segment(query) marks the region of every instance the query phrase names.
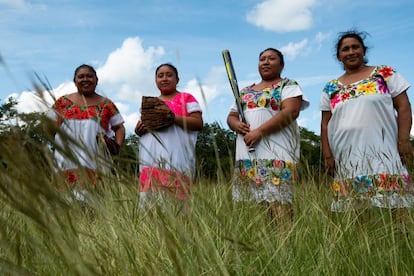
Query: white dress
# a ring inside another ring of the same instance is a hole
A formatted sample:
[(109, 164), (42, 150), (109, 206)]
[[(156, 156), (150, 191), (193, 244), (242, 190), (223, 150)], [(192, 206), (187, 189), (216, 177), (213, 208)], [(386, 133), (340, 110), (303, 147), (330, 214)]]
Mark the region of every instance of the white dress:
[[(47, 116), (58, 124), (64, 135), (56, 134), (55, 141), (57, 147), (55, 151), (55, 157), (57, 164), (57, 170), (62, 171), (75, 170), (81, 167), (93, 170), (98, 170), (101, 163), (104, 167), (108, 161), (101, 160), (109, 156), (103, 156), (104, 153), (98, 149), (97, 136), (99, 132), (110, 137), (114, 135), (111, 127), (123, 124), (124, 120), (114, 103), (108, 99), (101, 103), (96, 105), (86, 106), (80, 106), (71, 101), (66, 95), (56, 100), (52, 108), (48, 111)], [(68, 150), (74, 154), (73, 158), (68, 157)]]
[[(243, 201), (272, 202), (277, 201), (284, 204), (288, 203), (292, 204), (292, 186), (295, 180), (296, 172), (296, 164), (299, 160), (300, 155), (300, 136), (298, 124), (295, 120), (288, 126), (277, 132), (264, 137), (255, 146), (255, 150), (253, 153), (249, 152), (242, 135), (238, 134), (236, 142), (236, 164), (232, 182), (233, 186), (233, 199), (237, 201)], [(309, 106), (309, 102), (303, 97), (303, 93), (300, 87), (296, 81), (285, 78), (271, 87), (273, 88), (266, 88), (262, 91), (253, 91), (250, 86), (242, 89), (240, 92), (240, 97), (246, 121), (250, 124), (250, 128), (254, 129), (258, 127), (266, 121), (280, 112), (280, 106), (283, 100), (293, 97), (302, 96), (302, 102), (301, 111)], [(237, 112), (236, 104), (234, 102), (231, 108), (231, 112)]]
[(349, 85), (343, 85), (337, 78), (327, 83), (321, 96), (320, 105), (321, 111), (332, 111), (332, 116), (328, 124), (328, 140), (335, 160), (337, 172), (333, 186), (335, 198), (331, 206), (332, 211), (345, 211), (352, 204), (356, 204), (355, 198), (364, 200), (368, 197), (371, 205), (379, 207), (410, 207), (413, 203), (412, 184), (406, 169), (402, 163), (397, 149), (398, 131), (396, 113), (393, 106), (393, 98), (408, 89), (410, 85), (402, 76), (389, 66), (376, 66), (368, 78)]
[[(198, 132), (184, 129), (175, 123), (167, 128), (150, 133), (149, 132), (141, 136), (139, 142), (140, 185), (140, 196), (141, 200), (140, 205), (145, 206), (144, 200), (147, 198), (147, 192), (152, 191), (157, 191), (161, 188), (180, 190), (176, 196), (180, 199), (185, 199), (184, 185), (189, 185), (191, 181), (195, 176), (195, 150)], [(164, 101), (176, 115), (188, 117), (191, 113), (197, 112), (201, 112), (201, 107), (194, 97), (190, 93), (181, 92), (170, 101)], [(156, 197), (158, 193), (153, 193)]]

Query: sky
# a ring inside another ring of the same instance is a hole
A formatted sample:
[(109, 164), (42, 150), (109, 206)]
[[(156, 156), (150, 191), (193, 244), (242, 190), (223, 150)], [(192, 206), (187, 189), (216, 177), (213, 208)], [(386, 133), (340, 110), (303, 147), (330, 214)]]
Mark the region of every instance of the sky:
[[(368, 32), (367, 40), (369, 65), (390, 65), (404, 76), (410, 83), (414, 84), (413, 52), (414, 48), (414, 0), (404, 0), (212, 0), (206, 1), (180, 0), (0, 0), (0, 105), (11, 96), (18, 101), (17, 109), (21, 112), (44, 111), (51, 107), (54, 99), (46, 92), (46, 103), (41, 104), (33, 86), (36, 76), (48, 84), (48, 89), (55, 98), (76, 91), (72, 81), (75, 68), (83, 63), (95, 66), (99, 80), (97, 92), (113, 100), (124, 118), (127, 133), (131, 134), (140, 115), (139, 111), (142, 97), (160, 95), (155, 83), (155, 69), (159, 64), (169, 62), (178, 68), (180, 81), (177, 90), (192, 93), (202, 105), (204, 123), (218, 122), (222, 127), (227, 128), (226, 120), (233, 98), (221, 53), (225, 48), (230, 51), (240, 88), (260, 81), (257, 67), (259, 53), (269, 47), (281, 49), (285, 57), (285, 66), (281, 76), (298, 81), (310, 104), (309, 108), (301, 112), (298, 119), (299, 125), (320, 134), (320, 122), (319, 99), (325, 82), (343, 75), (343, 69), (335, 57), (335, 43), (339, 32), (353, 29)], [(414, 107), (414, 88), (410, 88), (407, 93)]]

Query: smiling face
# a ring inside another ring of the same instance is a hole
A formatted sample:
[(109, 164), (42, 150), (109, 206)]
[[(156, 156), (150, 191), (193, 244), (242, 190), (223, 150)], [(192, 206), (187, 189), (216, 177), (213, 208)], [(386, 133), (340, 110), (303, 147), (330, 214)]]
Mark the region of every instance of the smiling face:
[(179, 79), (178, 80), (177, 72), (171, 66), (167, 65), (162, 65), (164, 66), (159, 67), (157, 71), (156, 72), (156, 84), (161, 93), (161, 94), (165, 95), (170, 94), (176, 92), (176, 87), (178, 83)]
[(282, 58), (281, 58), (279, 54), (273, 50), (266, 50), (259, 56), (259, 60), (258, 69), (263, 81), (264, 80), (267, 81), (271, 81), (280, 78), (280, 75), (284, 67)]
[(94, 94), (97, 85), (98, 79), (94, 70), (86, 66), (78, 68), (76, 72), (75, 71), (74, 81), (79, 93), (87, 97)]
[(365, 55), (366, 49), (364, 45), (357, 39), (353, 37), (346, 37), (342, 41), (338, 46), (337, 53), (337, 59), (343, 63), (345, 69), (356, 69), (360, 67), (365, 64)]

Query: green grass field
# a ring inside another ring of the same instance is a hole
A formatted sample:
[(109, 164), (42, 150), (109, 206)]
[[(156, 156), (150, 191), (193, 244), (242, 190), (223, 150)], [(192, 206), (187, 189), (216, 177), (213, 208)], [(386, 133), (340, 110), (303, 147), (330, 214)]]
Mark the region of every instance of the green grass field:
[(136, 176), (132, 175), (105, 176), (99, 190), (90, 191), (91, 199), (88, 206), (68, 201), (66, 192), (57, 192), (51, 182), (51, 172), (46, 169), (50, 161), (41, 159), (24, 145), (17, 147), (3, 142), (1, 148), (3, 162), (7, 165), (1, 167), (0, 202), (1, 206), (0, 249), (0, 274), (5, 275), (411, 275), (414, 270), (413, 220), (411, 214), (406, 215), (405, 224), (392, 224), (389, 210), (373, 210), (369, 213), (357, 214), (350, 212), (334, 216), (329, 210), (331, 196), (329, 182), (322, 176), (316, 176), (307, 171), (295, 188), (295, 219), (289, 230), (281, 232), (270, 219), (264, 207), (254, 203), (234, 203), (231, 199), (231, 188), (228, 180), (198, 180), (193, 189), (189, 213), (183, 213), (177, 204), (168, 202), (158, 208), (144, 210), (137, 208), (139, 201)]
[(97, 188), (89, 190), (90, 200), (88, 205), (69, 200), (68, 192), (58, 192), (55, 185), (64, 182), (52, 171), (53, 161), (49, 146), (52, 142), (33, 132), (31, 127), (15, 129), (8, 127), (8, 132), (1, 132), (0, 159), (0, 275), (7, 275), (353, 275), (412, 275), (414, 268), (414, 225), (411, 211), (406, 214), (402, 223), (392, 223), (390, 210), (373, 210), (360, 214), (350, 211), (343, 214), (330, 213), (331, 192), (329, 180), (309, 169), (304, 171), (294, 190), (294, 222), (288, 230), (281, 231), (270, 218), (264, 206), (256, 203), (236, 203), (232, 201), (230, 181), (221, 175), (212, 180), (198, 179), (193, 187), (189, 211), (183, 212), (178, 202), (168, 200), (157, 208), (139, 209), (138, 181), (135, 173), (120, 173), (102, 176), (102, 182)]

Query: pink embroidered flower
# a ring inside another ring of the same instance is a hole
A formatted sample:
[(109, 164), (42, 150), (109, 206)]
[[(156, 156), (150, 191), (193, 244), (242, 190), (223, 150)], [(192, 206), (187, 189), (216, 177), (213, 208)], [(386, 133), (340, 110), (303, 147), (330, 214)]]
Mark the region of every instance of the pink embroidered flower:
[(277, 169), (282, 169), (284, 166), (284, 162), (281, 160), (274, 160), (273, 163), (273, 167)]
[(339, 92), (338, 94), (335, 94), (331, 100), (330, 102), (331, 104), (331, 108), (334, 109), (337, 104), (341, 101), (340, 98)]

